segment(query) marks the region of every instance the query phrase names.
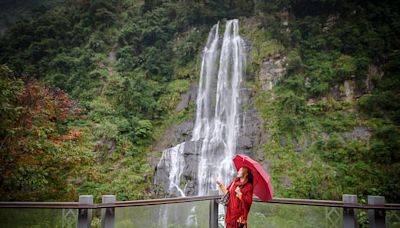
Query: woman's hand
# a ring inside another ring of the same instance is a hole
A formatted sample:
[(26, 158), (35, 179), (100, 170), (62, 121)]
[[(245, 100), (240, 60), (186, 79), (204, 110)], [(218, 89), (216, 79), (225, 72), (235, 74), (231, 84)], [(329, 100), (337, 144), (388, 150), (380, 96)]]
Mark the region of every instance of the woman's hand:
[(235, 190), (236, 193), (239, 194), (241, 193), (239, 186), (237, 186)]
[(242, 198), (242, 194), (238, 185), (235, 190), (236, 194), (236, 195), (240, 200)]
[(237, 222), (241, 224), (246, 224), (246, 220), (243, 219), (243, 216), (240, 216), (238, 220), (237, 218)]
[(227, 190), (224, 185), (220, 180), (218, 177), (216, 180), (217, 185), (218, 184), (220, 191), (224, 194), (228, 193), (227, 192)]
[(218, 177), (216, 180), (216, 182), (218, 185), (219, 186), (223, 185), (222, 184), (219, 179)]

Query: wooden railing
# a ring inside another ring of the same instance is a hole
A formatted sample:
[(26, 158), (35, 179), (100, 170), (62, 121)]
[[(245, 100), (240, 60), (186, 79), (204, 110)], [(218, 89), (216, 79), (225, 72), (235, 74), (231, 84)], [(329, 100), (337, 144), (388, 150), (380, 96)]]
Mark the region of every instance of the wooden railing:
[[(209, 216), (209, 227), (218, 227), (218, 205), (217, 200), (221, 196), (199, 196), (175, 198), (152, 199), (148, 200), (120, 201), (116, 201), (116, 195), (102, 195), (102, 203), (98, 204), (93, 204), (93, 197), (90, 195), (83, 195), (79, 197), (79, 202), (0, 202), (0, 208), (38, 208), (46, 209), (50, 208), (57, 209), (78, 209), (77, 228), (90, 227), (92, 219), (92, 209), (101, 209), (101, 221), (102, 227), (113, 228), (115, 223), (115, 208), (125, 207), (149, 206), (154, 205), (183, 203), (201, 201), (210, 201)], [(368, 210), (368, 215), (370, 227), (385, 228), (385, 215), (386, 210), (400, 210), (400, 204), (393, 204), (385, 203), (384, 196), (368, 196), (368, 204), (361, 204), (357, 202), (357, 196), (344, 194), (341, 201), (321, 200), (282, 198), (274, 198), (267, 203), (278, 204), (303, 205), (310, 206), (335, 207), (343, 208), (343, 227), (349, 228), (357, 227), (357, 215), (354, 209), (363, 209)], [(261, 202), (258, 198), (254, 198), (254, 202)]]

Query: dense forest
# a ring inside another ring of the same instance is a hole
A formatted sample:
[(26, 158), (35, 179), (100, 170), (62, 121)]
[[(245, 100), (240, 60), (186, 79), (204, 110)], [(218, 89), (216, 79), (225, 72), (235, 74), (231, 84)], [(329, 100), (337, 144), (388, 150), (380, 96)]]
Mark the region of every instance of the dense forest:
[[(219, 21), (239, 17), (242, 35), (251, 46), (247, 72), (246, 86), (253, 88), (258, 110), (263, 120), (263, 126), (270, 134), (269, 140), (254, 150), (268, 162), (276, 197), (290, 197), (320, 199), (340, 199), (343, 193), (353, 193), (362, 198), (369, 194), (384, 195), (389, 202), (400, 201), (400, 39), (400, 5), (398, 1), (290, 0), (216, 0), (202, 1), (190, 0), (174, 1), (152, 0), (65, 0), (52, 4), (36, 3), (30, 12), (19, 17), (5, 29), (0, 39), (0, 137), (0, 200), (51, 201), (76, 201), (79, 194), (92, 194), (98, 202), (102, 194), (116, 194), (119, 200), (151, 198), (155, 196), (152, 184), (154, 172), (148, 158), (153, 151), (152, 146), (168, 127), (194, 117), (194, 105), (179, 111), (174, 110), (181, 96), (198, 80), (201, 51), (211, 26)], [(287, 63), (285, 73), (271, 89), (265, 90), (259, 77), (264, 61), (282, 56)]]

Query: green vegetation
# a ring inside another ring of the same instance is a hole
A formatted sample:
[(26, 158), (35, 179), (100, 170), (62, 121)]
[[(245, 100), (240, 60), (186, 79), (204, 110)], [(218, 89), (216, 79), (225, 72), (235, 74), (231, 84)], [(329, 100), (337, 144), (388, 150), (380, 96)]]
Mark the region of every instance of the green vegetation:
[[(234, 5), (215, 1), (208, 3), (189, 1), (185, 4), (167, 1), (97, 0), (93, 1), (71, 0), (50, 6), (46, 4), (33, 9), (31, 13), (18, 19), (0, 39), (1, 85), (2, 89), (1, 132), (1, 200), (75, 200), (79, 194), (93, 194), (97, 202), (102, 194), (116, 194), (119, 200), (151, 198), (152, 171), (146, 157), (153, 143), (169, 125), (193, 117), (194, 106), (171, 116), (182, 92), (186, 92), (197, 78), (200, 52), (211, 24), (228, 15), (237, 16), (250, 14), (252, 1), (241, 1)], [(25, 102), (26, 98), (31, 96), (36, 99)], [(249, 5), (244, 10), (242, 5)], [(35, 0), (35, 5), (41, 4)]]
[(392, 30), (399, 18), (396, 12), (397, 8), (391, 8), (387, 2), (373, 3), (347, 3), (336, 1), (316, 1), (302, 4), (294, 1), (276, 1), (267, 6), (279, 9), (282, 3), (291, 15), (287, 26), (284, 22), (283, 12), (269, 11), (260, 12), (258, 18), (243, 19), (245, 24), (244, 35), (254, 44), (253, 61), (250, 67), (250, 72), (257, 80), (262, 61), (276, 54), (287, 57), (287, 71), (271, 91), (262, 91), (261, 81), (257, 81), (257, 105), (264, 120), (265, 129), (272, 134), (272, 138), (264, 145), (265, 157), (270, 163), (270, 169), (277, 196), (341, 200), (342, 193), (354, 193), (363, 198), (367, 195), (385, 195), (388, 201), (398, 201), (400, 197), (396, 189), (400, 188), (400, 168), (399, 149), (400, 135), (398, 117), (399, 79), (398, 31)]
[[(197, 81), (201, 50), (211, 25), (225, 18), (240, 18), (242, 35), (253, 45), (247, 71), (248, 77), (255, 79), (245, 84), (254, 89), (257, 106), (264, 121), (264, 130), (272, 135), (265, 145), (260, 145), (268, 162), (277, 197), (293, 197), (339, 199), (343, 193), (354, 193), (362, 197), (371, 194), (385, 195), (388, 201), (399, 201), (400, 167), (399, 70), (400, 63), (399, 44), (398, 5), (388, 1), (343, 2), (335, 0), (299, 1), (223, 0), (201, 1), (69, 0), (50, 7), (36, 7), (31, 14), (17, 20), (0, 39), (0, 117), (0, 170), (1, 200), (76, 200), (79, 194), (93, 194), (98, 202), (102, 194), (116, 194), (119, 200), (148, 198), (152, 196), (152, 170), (147, 159), (152, 144), (168, 126), (194, 117), (194, 105), (175, 114), (175, 107), (181, 96)], [(271, 91), (264, 91), (258, 78), (264, 60), (277, 57), (287, 57), (286, 71)]]
[[(161, 134), (159, 126), (171, 124), (170, 115), (179, 99), (180, 94), (188, 90), (192, 79), (196, 77), (196, 64), (207, 27), (192, 27), (190, 16), (185, 14), (187, 8), (170, 3), (154, 6), (153, 10), (145, 9), (149, 5), (126, 1), (69, 1), (54, 8), (41, 7), (34, 10), (30, 18), (22, 18), (2, 37), (0, 43), (2, 68), (1, 77), (2, 96), (1, 125), (2, 140), (1, 165), (2, 200), (76, 200), (78, 194), (94, 194), (97, 201), (102, 194), (117, 194), (118, 199), (138, 199), (150, 197), (152, 193), (151, 188), (152, 171), (145, 157), (154, 139)], [(29, 104), (25, 99), (30, 96), (36, 96)], [(177, 118), (189, 111), (185, 110)]]

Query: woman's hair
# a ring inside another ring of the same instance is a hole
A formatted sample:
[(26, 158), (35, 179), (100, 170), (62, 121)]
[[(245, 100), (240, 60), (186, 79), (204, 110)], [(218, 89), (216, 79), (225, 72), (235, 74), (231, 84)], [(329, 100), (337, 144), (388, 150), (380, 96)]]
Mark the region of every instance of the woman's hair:
[(248, 171), (248, 182), (252, 184), (253, 184), (253, 176), (250, 169)]
[(253, 176), (251, 172), (251, 169), (245, 166), (243, 168), (247, 170), (247, 178), (249, 183), (253, 184)]

